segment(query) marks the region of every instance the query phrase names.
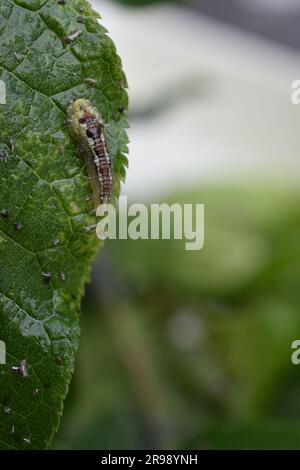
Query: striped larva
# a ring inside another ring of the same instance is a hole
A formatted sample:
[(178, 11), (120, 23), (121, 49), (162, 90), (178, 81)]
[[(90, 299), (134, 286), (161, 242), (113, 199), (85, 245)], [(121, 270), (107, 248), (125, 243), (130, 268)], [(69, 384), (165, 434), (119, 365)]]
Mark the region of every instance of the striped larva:
[(71, 103), (68, 109), (68, 124), (71, 132), (79, 144), (79, 150), (86, 162), (88, 173), (90, 178), (94, 196), (94, 200), (96, 208), (100, 204), (108, 203), (112, 198), (112, 172), (111, 163), (106, 144), (103, 130), (105, 126), (104, 121), (101, 115), (92, 105), (89, 100), (81, 99), (77, 99)]

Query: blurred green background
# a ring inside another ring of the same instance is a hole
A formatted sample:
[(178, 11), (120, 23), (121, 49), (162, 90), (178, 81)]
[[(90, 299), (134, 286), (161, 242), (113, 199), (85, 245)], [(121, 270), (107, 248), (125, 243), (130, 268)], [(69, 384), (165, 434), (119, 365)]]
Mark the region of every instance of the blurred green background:
[(204, 251), (186, 253), (182, 241), (109, 241), (94, 270), (93, 283), (88, 289), (82, 316), (82, 335), (77, 367), (57, 444), (61, 448), (209, 448), (300, 448), (300, 371), (291, 362), (291, 344), (300, 330), (299, 302), (300, 254), (299, 238), (300, 234), (300, 192), (287, 187), (244, 186), (215, 188), (169, 197), (173, 202), (203, 201), (206, 205), (206, 241)]
[[(300, 449), (300, 368), (291, 363), (291, 343), (300, 336), (300, 243), (300, 186), (288, 176), (294, 171), (292, 156), (299, 152), (290, 144), (289, 155), (271, 144), (279, 128), (272, 122), (273, 134), (253, 132), (252, 140), (263, 153), (255, 160), (248, 141), (245, 156), (253, 172), (239, 170), (222, 178), (215, 168), (216, 177), (204, 178), (201, 170), (191, 179), (188, 174), (180, 174), (181, 185), (168, 180), (167, 190), (150, 188), (147, 193), (129, 191), (131, 202), (205, 203), (205, 248), (200, 251), (186, 252), (183, 241), (108, 241), (94, 266), (91, 285), (87, 286), (81, 321), (82, 334), (76, 369), (59, 432), (53, 447), (63, 449)], [(299, 122), (284, 103), (288, 102), (289, 82), (285, 93), (272, 90), (276, 96), (285, 94), (282, 102), (269, 96), (269, 115), (265, 116), (257, 81), (240, 87), (241, 96), (255, 97), (254, 108), (244, 106), (231, 124), (233, 131), (233, 146), (238, 144), (239, 136), (260, 119), (270, 122), (278, 116), (297, 128)], [(131, 112), (132, 142), (129, 176), (138, 164), (135, 156), (144, 161), (136, 143), (140, 138), (142, 148), (146, 136), (160, 140), (159, 131), (152, 128), (163, 113), (167, 122), (179, 120), (175, 109), (161, 109), (159, 99), (155, 110), (133, 95)], [(203, 89), (201, 81), (201, 93), (195, 106), (207, 109), (231, 109), (235, 102), (220, 89)], [(226, 168), (230, 159), (224, 146), (226, 135), (215, 135), (207, 130), (205, 138), (219, 142), (220, 158)], [(118, 15), (117, 28), (127, 10), (123, 7), (107, 7), (108, 19)], [(190, 120), (191, 95), (181, 104), (186, 121)], [(198, 157), (203, 166), (213, 156), (203, 148)], [(162, 154), (159, 166), (154, 164), (154, 172), (162, 172), (166, 164)], [(226, 115), (215, 115), (215, 121), (226, 126)], [(105, 15), (105, 3), (94, 1), (94, 5)], [(139, 4), (152, 3), (147, 1), (122, 0), (121, 3)], [(214, 83), (214, 76), (210, 79), (205, 72), (205, 64), (201, 63), (205, 80)], [(146, 189), (148, 179), (146, 170), (140, 182)], [(208, 122), (201, 120), (198, 126), (210, 129)], [(240, 73), (233, 69), (229, 84)], [(172, 153), (174, 163), (183, 156)], [(199, 147), (189, 141), (191, 150)], [(161, 140), (168, 139), (162, 130)], [(130, 42), (127, 49), (133, 53)], [(266, 161), (263, 170), (260, 161)], [(282, 140), (289, 141), (283, 133)]]

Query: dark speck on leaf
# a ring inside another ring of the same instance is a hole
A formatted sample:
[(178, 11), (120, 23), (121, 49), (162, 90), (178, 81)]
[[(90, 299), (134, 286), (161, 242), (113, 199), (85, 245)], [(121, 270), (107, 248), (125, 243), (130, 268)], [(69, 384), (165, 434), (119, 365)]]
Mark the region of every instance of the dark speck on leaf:
[(5, 162), (7, 162), (8, 159), (6, 154), (2, 153), (0, 153), (0, 161)]
[(2, 209), (0, 213), (2, 218), (5, 219), (7, 219), (9, 215), (8, 210), (6, 209)]
[(22, 224), (20, 223), (15, 223), (14, 226), (16, 232), (17, 232), (21, 231), (22, 227)]
[(51, 280), (52, 276), (50, 272), (42, 272), (43, 281), (45, 285), (49, 285), (49, 284)]

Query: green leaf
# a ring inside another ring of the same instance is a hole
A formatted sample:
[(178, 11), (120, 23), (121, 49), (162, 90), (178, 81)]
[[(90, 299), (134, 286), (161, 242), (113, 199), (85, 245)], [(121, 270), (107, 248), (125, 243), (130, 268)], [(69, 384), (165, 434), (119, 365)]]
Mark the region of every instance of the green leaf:
[[(6, 85), (6, 105), (0, 105), (0, 338), (6, 344), (7, 365), (0, 365), (0, 449), (47, 449), (57, 429), (74, 366), (74, 359), (79, 337), (79, 313), (84, 284), (88, 281), (91, 263), (100, 245), (94, 231), (87, 231), (86, 227), (97, 222), (90, 199), (91, 192), (84, 163), (77, 153), (76, 146), (65, 125), (67, 107), (72, 96), (91, 100), (109, 125), (106, 132), (108, 149), (112, 158), (115, 176), (115, 195), (119, 194), (120, 182), (125, 175), (127, 145), (125, 112), (127, 108), (126, 80), (114, 44), (98, 21), (98, 16), (85, 0), (66, 0), (65, 5), (55, 0), (2, 0), (0, 6), (0, 78)], [(79, 30), (83, 30), (76, 40), (69, 44), (65, 37)]]

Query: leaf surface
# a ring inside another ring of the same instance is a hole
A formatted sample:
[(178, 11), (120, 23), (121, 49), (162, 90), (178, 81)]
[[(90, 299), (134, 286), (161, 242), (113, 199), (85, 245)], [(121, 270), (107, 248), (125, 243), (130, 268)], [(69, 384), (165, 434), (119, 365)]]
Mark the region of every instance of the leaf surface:
[[(127, 108), (126, 80), (114, 44), (98, 21), (98, 16), (85, 0), (66, 0), (65, 4), (54, 0), (0, 0), (0, 78), (6, 87), (6, 105), (0, 104), (0, 338), (6, 345), (6, 365), (0, 365), (0, 449), (47, 449), (57, 429), (74, 367), (74, 358), (78, 344), (80, 303), (85, 284), (88, 280), (91, 263), (100, 245), (95, 232), (85, 228), (97, 222), (91, 202), (91, 190), (83, 160), (78, 155), (76, 146), (65, 124), (68, 104), (73, 97), (90, 99), (109, 125), (106, 131), (108, 149), (113, 162), (115, 195), (119, 194), (120, 181), (124, 179), (127, 153), (126, 120), (124, 114)], [(80, 30), (78, 37), (71, 44), (67, 37)]]

